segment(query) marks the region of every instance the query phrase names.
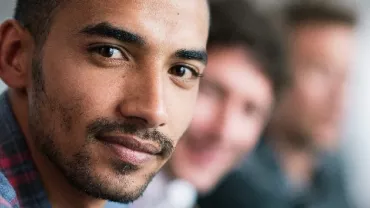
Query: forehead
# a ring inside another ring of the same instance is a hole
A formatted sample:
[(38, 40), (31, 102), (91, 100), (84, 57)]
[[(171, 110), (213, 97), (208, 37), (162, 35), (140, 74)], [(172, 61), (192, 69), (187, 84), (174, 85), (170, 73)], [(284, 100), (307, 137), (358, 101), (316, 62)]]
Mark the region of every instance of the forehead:
[(272, 85), (268, 78), (263, 74), (259, 64), (248, 51), (240, 47), (219, 47), (209, 49), (209, 57), (207, 69), (205, 72), (205, 79), (209, 80), (218, 85), (222, 90), (231, 95), (234, 95), (242, 99), (254, 99), (263, 101), (266, 100), (270, 100), (269, 95), (272, 91)]
[(61, 27), (69, 32), (74, 33), (89, 25), (105, 22), (111, 23), (113, 25), (124, 28), (137, 34), (145, 38), (148, 42), (163, 43), (178, 45), (181, 39), (181, 47), (195, 47), (204, 46), (208, 35), (208, 30), (209, 18), (207, 2), (204, 0), (189, 0), (185, 1), (167, 0), (107, 0), (103, 1), (99, 0), (70, 0), (63, 4), (61, 8), (56, 13), (52, 27)]
[(353, 28), (349, 25), (337, 23), (307, 23), (297, 27), (292, 31), (290, 35), (291, 45), (293, 55), (310, 59), (321, 59), (334, 60), (338, 60), (348, 58), (347, 54), (351, 52), (350, 50), (354, 43), (354, 37), (353, 39), (354, 32)]

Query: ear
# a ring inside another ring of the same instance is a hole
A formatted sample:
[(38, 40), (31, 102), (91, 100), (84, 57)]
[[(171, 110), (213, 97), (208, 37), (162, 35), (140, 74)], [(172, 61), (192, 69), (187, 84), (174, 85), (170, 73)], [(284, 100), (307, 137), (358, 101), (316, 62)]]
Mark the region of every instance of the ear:
[(15, 20), (6, 20), (0, 27), (0, 77), (10, 88), (23, 90), (27, 87), (28, 75), (30, 69), (32, 64), (33, 50), (33, 40), (29, 32), (25, 29)]

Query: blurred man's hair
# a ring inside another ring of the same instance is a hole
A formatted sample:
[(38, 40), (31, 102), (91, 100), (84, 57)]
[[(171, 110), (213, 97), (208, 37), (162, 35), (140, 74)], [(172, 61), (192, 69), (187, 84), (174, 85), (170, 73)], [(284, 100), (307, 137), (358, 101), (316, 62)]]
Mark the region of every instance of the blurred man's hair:
[(37, 44), (42, 44), (48, 33), (51, 22), (56, 9), (57, 9), (64, 0), (17, 0), (16, 8), (15, 9), (14, 18), (27, 29), (31, 33)]
[(285, 63), (285, 55), (282, 42), (280, 37), (273, 27), (271, 22), (267, 17), (263, 15), (254, 7), (245, 0), (210, 0), (211, 24), (208, 45), (208, 49), (220, 46), (242, 47), (254, 57), (260, 65), (262, 72), (272, 83), (274, 89), (275, 97), (278, 98), (278, 96), (289, 81), (288, 71)]
[(295, 0), (286, 6), (283, 12), (284, 14), (284, 21), (287, 26), (291, 28), (297, 26), (307, 23), (328, 23), (345, 24), (351, 26), (355, 26), (357, 22), (357, 17), (356, 13), (354, 9), (348, 5), (345, 5), (339, 1), (319, 0), (305, 0), (297, 1)]

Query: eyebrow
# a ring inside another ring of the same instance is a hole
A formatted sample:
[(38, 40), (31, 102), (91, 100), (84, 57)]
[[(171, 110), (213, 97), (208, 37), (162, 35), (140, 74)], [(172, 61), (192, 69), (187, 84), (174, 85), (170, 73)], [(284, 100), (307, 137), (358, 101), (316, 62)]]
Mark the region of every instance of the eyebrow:
[(131, 32), (125, 30), (121, 28), (114, 26), (111, 24), (107, 22), (103, 22), (98, 24), (92, 25), (90, 25), (81, 30), (80, 33), (89, 35), (93, 35), (102, 37), (111, 38), (115, 39), (121, 42), (128, 43), (136, 44), (140, 46), (142, 46), (146, 44), (143, 38), (140, 36)]
[(182, 50), (178, 50), (175, 54), (176, 57), (179, 58), (189, 60), (194, 60), (202, 62), (203, 64), (207, 64), (207, 62), (208, 58), (206, 50), (192, 50), (180, 49)]
[[(89, 35), (93, 35), (102, 37), (111, 38), (115, 39), (121, 42), (128, 43), (136, 44), (140, 46), (146, 45), (144, 38), (138, 35), (118, 27), (114, 26), (107, 22), (103, 22), (98, 24), (88, 26), (81, 30), (80, 33)], [(175, 57), (188, 60), (194, 60), (202, 62), (203, 64), (207, 64), (208, 57), (206, 50), (192, 50), (182, 49), (175, 52)]]

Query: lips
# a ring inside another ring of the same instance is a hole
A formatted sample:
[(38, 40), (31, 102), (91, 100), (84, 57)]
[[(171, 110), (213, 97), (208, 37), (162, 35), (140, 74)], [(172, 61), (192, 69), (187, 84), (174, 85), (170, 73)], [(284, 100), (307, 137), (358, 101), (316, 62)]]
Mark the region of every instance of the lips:
[(143, 141), (133, 136), (119, 135), (113, 135), (115, 136), (107, 135), (99, 136), (97, 139), (102, 142), (114, 153), (123, 161), (135, 165), (140, 165), (153, 159), (161, 153), (161, 148), (149, 142)]

